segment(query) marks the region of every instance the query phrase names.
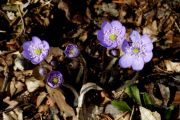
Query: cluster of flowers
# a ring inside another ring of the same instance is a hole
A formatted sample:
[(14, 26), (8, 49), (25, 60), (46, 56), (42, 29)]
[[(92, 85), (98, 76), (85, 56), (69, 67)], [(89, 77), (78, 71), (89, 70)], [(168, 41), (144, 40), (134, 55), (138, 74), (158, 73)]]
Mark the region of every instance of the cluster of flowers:
[(104, 22), (103, 22), (101, 26), (101, 30), (98, 31), (97, 37), (101, 45), (107, 48), (112, 49), (118, 47), (120, 47), (124, 53), (119, 60), (119, 65), (123, 68), (133, 67), (132, 68), (133, 70), (138, 71), (143, 69), (145, 63), (149, 62), (152, 59), (153, 55), (152, 51), (153, 47), (153, 44), (151, 40), (148, 35), (145, 34), (141, 36), (138, 31), (132, 31), (129, 37), (131, 41), (127, 41), (125, 38), (126, 29), (125, 28), (119, 21), (113, 21), (110, 23), (106, 21)]
[[(97, 37), (101, 45), (107, 48), (112, 49), (118, 47), (120, 47), (124, 53), (124, 54), (119, 60), (119, 64), (122, 68), (126, 68), (131, 67), (135, 70), (138, 71), (143, 69), (144, 65), (144, 63), (148, 62), (152, 59), (153, 53), (152, 54), (153, 45), (151, 40), (147, 35), (143, 35), (141, 36), (138, 31), (133, 31), (130, 35), (130, 40), (132, 41), (128, 42), (125, 38), (126, 30), (124, 26), (118, 21), (113, 21), (110, 23), (105, 21), (101, 26), (101, 30), (98, 31), (98, 33)], [(23, 43), (23, 50), (22, 55), (27, 59), (31, 61), (35, 65), (40, 63), (47, 57), (49, 49), (50, 48), (48, 42), (44, 40), (40, 40), (37, 36), (33, 36), (31, 41), (27, 41)], [(59, 87), (62, 83), (63, 79), (63, 76), (60, 71), (51, 71), (48, 76), (47, 79), (47, 83), (50, 87), (55, 88)], [(73, 44), (68, 44), (65, 49), (64, 52), (66, 56), (66, 57), (71, 58), (77, 57), (80, 53), (79, 49), (78, 49), (77, 45)], [(43, 74), (42, 70), (39, 72)]]
[[(40, 63), (47, 57), (49, 49), (50, 48), (48, 42), (44, 40), (40, 40), (38, 37), (34, 36), (33, 36), (31, 41), (27, 41), (23, 43), (23, 51), (22, 53), (23, 57), (31, 61), (35, 65)], [(60, 71), (51, 71), (48, 75), (47, 79), (47, 83), (50, 87), (55, 88), (59, 87), (62, 84), (63, 80), (63, 76)], [(65, 49), (64, 51), (65, 55), (69, 58), (73, 58), (78, 56), (80, 52), (78, 48), (75, 44), (68, 44)], [(39, 72), (40, 74), (45, 75), (44, 69), (40, 69)]]

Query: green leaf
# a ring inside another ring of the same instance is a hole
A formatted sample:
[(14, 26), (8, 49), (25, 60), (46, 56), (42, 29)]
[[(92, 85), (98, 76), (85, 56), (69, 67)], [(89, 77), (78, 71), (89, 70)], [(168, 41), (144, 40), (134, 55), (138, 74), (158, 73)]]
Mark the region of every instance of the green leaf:
[(124, 112), (126, 111), (131, 112), (131, 108), (129, 106), (125, 101), (121, 101), (120, 99), (120, 101), (114, 100), (111, 102), (111, 104), (120, 110)]
[(125, 89), (125, 91), (129, 96), (130, 97), (134, 99), (135, 99), (136, 102), (140, 105), (141, 105), (141, 102), (139, 90), (136, 85), (132, 85), (128, 87)]
[(170, 120), (174, 109), (174, 106), (172, 104), (167, 110), (166, 108), (164, 112), (165, 120)]
[(141, 102), (139, 90), (136, 85), (131, 85), (133, 86), (130, 86), (131, 91), (134, 98), (136, 102), (140, 105), (141, 105)]
[(145, 92), (143, 95), (144, 104), (147, 105), (151, 105), (152, 103), (152, 102), (151, 98), (149, 94)]

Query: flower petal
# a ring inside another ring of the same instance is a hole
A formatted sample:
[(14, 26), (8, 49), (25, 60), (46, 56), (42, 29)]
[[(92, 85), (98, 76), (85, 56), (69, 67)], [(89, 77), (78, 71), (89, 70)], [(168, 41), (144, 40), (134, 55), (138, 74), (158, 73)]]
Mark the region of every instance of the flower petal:
[(141, 37), (138, 31), (133, 30), (130, 35), (130, 37), (132, 41), (132, 42), (136, 42), (141, 40)]
[(110, 23), (106, 21), (104, 21), (101, 26), (101, 27), (103, 31), (104, 34), (105, 32), (110, 30), (111, 28), (112, 30), (112, 27)]
[(127, 68), (131, 66), (133, 62), (133, 57), (129, 54), (124, 54), (119, 60), (119, 65), (123, 68)]
[(119, 37), (118, 37), (116, 41), (116, 46), (118, 46), (122, 47), (122, 45), (124, 41), (124, 39), (123, 39)]
[(30, 61), (34, 64), (40, 64), (38, 63), (42, 62), (43, 58), (39, 57), (36, 57), (34, 58)]
[(150, 52), (151, 50), (152, 52), (153, 46), (151, 39), (146, 35), (143, 35), (141, 38), (143, 43), (143, 45), (146, 51)]
[(116, 20), (111, 22), (112, 27), (119, 29), (122, 29), (122, 24), (118, 21)]
[(48, 42), (43, 40), (42, 43), (44, 51), (45, 50), (49, 50), (49, 46)]
[(144, 66), (144, 62), (142, 58), (137, 56), (135, 56), (132, 63), (132, 69), (136, 71), (142, 70)]
[(32, 38), (32, 42), (35, 44), (41, 44), (41, 41), (38, 37), (34, 36)]
[(22, 53), (23, 57), (29, 60), (30, 60), (30, 57), (32, 56), (30, 56), (28, 51), (24, 50)]
[(103, 41), (104, 37), (104, 34), (102, 30), (98, 30), (97, 35), (97, 37), (100, 42)]
[(122, 26), (120, 34), (121, 37), (124, 37), (126, 32), (126, 30), (124, 26)]
[(121, 48), (123, 52), (127, 52), (127, 48), (131, 47), (130, 46), (127, 40), (124, 40)]
[(31, 44), (31, 41), (28, 41), (24, 42), (22, 47), (23, 47), (24, 50), (27, 50)]
[(148, 35), (144, 34), (143, 36), (142, 34), (141, 40), (142, 38), (142, 42), (143, 44), (147, 44), (152, 43), (152, 42)]
[(143, 61), (147, 63), (148, 62), (152, 59), (153, 55), (153, 53), (152, 52), (148, 52), (144, 54), (146, 55), (142, 58), (145, 60)]

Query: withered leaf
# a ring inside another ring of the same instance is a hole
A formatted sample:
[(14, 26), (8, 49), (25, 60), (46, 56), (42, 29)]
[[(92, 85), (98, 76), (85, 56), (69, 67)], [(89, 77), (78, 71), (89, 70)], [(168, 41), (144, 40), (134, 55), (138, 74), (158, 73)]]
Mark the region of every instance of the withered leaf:
[(177, 91), (174, 98), (173, 103), (178, 104), (180, 104), (180, 91)]
[(173, 62), (169, 60), (164, 60), (164, 63), (167, 69), (167, 71), (172, 72), (180, 72), (180, 62)]
[(54, 102), (56, 102), (57, 105), (60, 110), (64, 113), (63, 116), (66, 117), (74, 117), (75, 115), (75, 113), (72, 107), (66, 103), (65, 98), (60, 89), (54, 89), (50, 87), (47, 85), (46, 84), (46, 88), (50, 96)]
[(141, 120), (161, 120), (160, 114), (155, 111), (156, 112), (151, 112), (150, 110), (145, 108), (141, 106), (139, 107), (141, 116)]
[(10, 100), (10, 97), (9, 96), (5, 98), (4, 97), (3, 102), (4, 102), (8, 104), (9, 106), (5, 109), (10, 109), (15, 107), (18, 103), (18, 102), (14, 100)]
[(42, 102), (45, 98), (47, 94), (48, 93), (42, 92), (41, 92), (39, 96), (37, 98), (36, 103), (36, 107), (38, 107)]
[(158, 84), (159, 86), (162, 97), (163, 97), (164, 105), (168, 105), (167, 104), (170, 98), (170, 91), (169, 87), (166, 87), (166, 86), (162, 84)]

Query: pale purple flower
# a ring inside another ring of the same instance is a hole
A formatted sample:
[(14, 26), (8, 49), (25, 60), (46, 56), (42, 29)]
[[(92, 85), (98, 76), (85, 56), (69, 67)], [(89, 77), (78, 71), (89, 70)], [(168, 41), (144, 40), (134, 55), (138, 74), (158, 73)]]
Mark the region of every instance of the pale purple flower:
[(152, 51), (153, 47), (153, 45), (151, 39), (146, 35), (145, 34), (141, 36), (138, 31), (133, 31), (130, 36), (132, 43), (129, 43), (126, 41), (125, 40), (122, 46), (122, 50), (124, 51), (124, 55), (119, 59), (119, 65), (123, 68), (127, 68), (132, 66), (132, 69), (136, 71), (142, 70), (144, 66), (144, 63), (146, 63), (150, 61), (152, 59), (153, 55)]
[(23, 43), (23, 51), (22, 53), (23, 57), (29, 60), (34, 64), (38, 64), (42, 62), (46, 57), (48, 54), (49, 49), (49, 45), (48, 42), (47, 42), (43, 40), (41, 41), (38, 37), (34, 36), (32, 37), (32, 41), (27, 41)]
[(50, 87), (55, 88), (56, 88), (62, 85), (63, 79), (63, 74), (62, 76), (61, 72), (57, 71), (51, 71), (48, 76), (47, 79), (47, 83)]
[(78, 56), (80, 52), (77, 46), (78, 45), (72, 44), (68, 44), (65, 49), (64, 51), (65, 55), (69, 58), (73, 58)]
[(110, 23), (106, 21), (104, 21), (101, 26), (101, 30), (98, 31), (97, 36), (98, 39), (101, 45), (107, 48), (114, 48), (118, 46), (122, 47), (121, 46), (124, 40), (126, 30), (124, 26), (122, 26), (122, 24), (118, 21), (113, 21)]

